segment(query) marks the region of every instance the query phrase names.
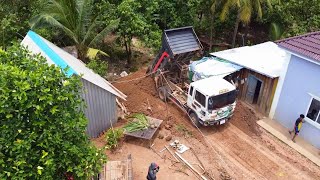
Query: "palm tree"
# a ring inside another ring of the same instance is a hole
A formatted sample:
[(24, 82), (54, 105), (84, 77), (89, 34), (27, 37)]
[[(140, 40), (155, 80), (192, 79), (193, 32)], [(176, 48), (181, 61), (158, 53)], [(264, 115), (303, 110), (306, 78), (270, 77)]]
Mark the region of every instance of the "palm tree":
[(233, 7), (237, 8), (238, 13), (237, 14), (237, 18), (235, 23), (234, 34), (233, 32), (232, 47), (236, 46), (235, 45), (236, 35), (237, 35), (239, 23), (241, 22), (248, 26), (249, 22), (250, 22), (253, 15), (255, 13), (257, 14), (257, 18), (260, 19), (262, 18), (262, 4), (265, 3), (271, 8), (271, 1), (273, 0), (226, 0), (222, 8), (222, 13), (221, 11), (220, 19), (224, 22), (226, 18), (230, 11)]
[[(78, 58), (86, 62), (86, 56), (89, 48), (95, 47), (98, 43), (102, 41), (105, 36), (118, 26), (119, 20), (110, 21), (110, 24), (103, 28), (99, 28), (99, 17), (93, 15), (93, 0), (49, 0), (47, 4), (40, 14), (34, 17), (30, 20), (30, 24), (32, 29), (36, 29), (42, 27), (55, 27), (61, 29), (66, 35), (72, 39), (77, 50), (78, 54)], [(99, 32), (98, 29), (102, 29)]]

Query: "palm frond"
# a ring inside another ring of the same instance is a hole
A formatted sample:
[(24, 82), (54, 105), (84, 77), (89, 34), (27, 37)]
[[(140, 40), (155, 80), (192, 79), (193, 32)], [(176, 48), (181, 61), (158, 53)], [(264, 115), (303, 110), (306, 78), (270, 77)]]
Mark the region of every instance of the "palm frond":
[(88, 58), (91, 59), (95, 59), (98, 53), (99, 53), (105, 56), (109, 57), (109, 55), (105, 52), (99, 49), (92, 48), (88, 48), (87, 55)]
[(82, 42), (83, 44), (87, 42), (90, 37), (92, 37), (96, 30), (95, 28), (96, 28), (99, 17), (95, 17), (94, 21), (93, 21), (89, 27), (87, 28), (84, 36), (82, 40)]
[(227, 16), (228, 16), (231, 6), (231, 1), (227, 1), (223, 6), (222, 9), (220, 16), (221, 21), (225, 21)]
[(262, 18), (262, 13), (263, 15), (262, 10), (262, 3), (261, 5), (262, 1), (260, 0), (253, 0), (253, 8), (257, 14), (257, 18), (260, 19)]
[(116, 19), (118, 20), (111, 21), (109, 25), (103, 29), (100, 33), (95, 36), (88, 45), (88, 47), (92, 47), (96, 45), (96, 43), (100, 41), (108, 34), (113, 30), (118, 27), (118, 25), (120, 21), (120, 19)]
[(283, 33), (283, 31), (280, 26), (279, 24), (275, 23), (271, 23), (270, 28), (269, 34), (272, 40), (274, 41), (280, 39)]
[[(77, 24), (78, 24), (77, 29), (78, 27), (77, 31), (79, 32), (79, 36), (84, 37), (90, 26), (90, 24), (92, 21), (92, 14), (93, 8), (92, 3), (93, 5), (93, 0), (77, 0), (77, 8), (79, 12), (78, 11), (79, 16)], [(81, 38), (84, 39), (86, 38)]]
[(217, 0), (213, 0), (211, 5), (210, 10), (211, 14), (214, 14), (215, 10), (216, 10)]
[(245, 6), (241, 9), (240, 14), (240, 21), (244, 23), (244, 24), (248, 24), (250, 22), (252, 13), (252, 8), (249, 6)]
[(40, 27), (42, 27), (48, 25), (55, 27), (57, 27), (61, 29), (71, 38), (77, 43), (78, 43), (78, 40), (75, 34), (68, 28), (62, 24), (54, 18), (51, 16), (47, 14), (41, 14), (37, 16), (36, 16), (30, 20), (30, 23), (31, 29), (36, 29)]
[(226, 17), (228, 16), (231, 9), (235, 7), (235, 8), (239, 9), (241, 6), (241, 1), (243, 0), (228, 0), (223, 4), (222, 9), (220, 16), (220, 19), (221, 21), (225, 21)]

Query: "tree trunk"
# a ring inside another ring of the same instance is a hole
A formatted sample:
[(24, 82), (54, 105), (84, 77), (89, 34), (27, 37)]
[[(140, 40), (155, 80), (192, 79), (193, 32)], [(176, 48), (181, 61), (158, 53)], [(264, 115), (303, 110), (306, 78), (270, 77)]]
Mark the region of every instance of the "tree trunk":
[(233, 35), (232, 44), (232, 48), (236, 47), (235, 46), (236, 38), (238, 32), (238, 28), (240, 21), (240, 13), (239, 11), (237, 17), (234, 30)]
[(77, 58), (81, 60), (85, 63), (89, 62), (87, 60), (87, 55), (86, 57), (88, 49), (88, 48), (82, 45), (76, 45), (77, 55), (78, 57)]
[(132, 63), (132, 59), (131, 44), (131, 38), (127, 38), (129, 39), (125, 39), (125, 46), (127, 57), (127, 64), (129, 67)]
[(201, 24), (203, 17), (203, 12), (201, 11), (198, 15), (198, 19), (200, 24)]
[(210, 38), (209, 47), (209, 51), (213, 50), (212, 49), (213, 43), (213, 36), (214, 32), (213, 27), (214, 29), (213, 25), (214, 27), (214, 20), (215, 12), (212, 12), (211, 17), (211, 21), (210, 25), (211, 23), (210, 30)]
[(244, 41), (243, 39), (244, 42), (243, 46), (245, 46), (247, 41), (247, 37), (249, 30), (249, 23), (247, 24), (245, 24), (245, 28)]

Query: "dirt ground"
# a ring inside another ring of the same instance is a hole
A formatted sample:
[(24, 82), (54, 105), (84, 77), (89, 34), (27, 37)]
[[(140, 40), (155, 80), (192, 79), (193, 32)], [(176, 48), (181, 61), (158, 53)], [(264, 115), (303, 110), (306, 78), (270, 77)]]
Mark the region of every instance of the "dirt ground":
[[(191, 124), (186, 116), (176, 107), (172, 104), (163, 102), (158, 98), (153, 82), (151, 78), (142, 78), (145, 74), (145, 68), (139, 71), (119, 80), (118, 83), (113, 83), (116, 87), (128, 96), (127, 101), (124, 103), (130, 113), (141, 112), (153, 117), (164, 120), (161, 128), (159, 134), (164, 135), (163, 139), (155, 138), (153, 148), (159, 155), (148, 147), (148, 143), (141, 140), (129, 138), (122, 142), (120, 147), (113, 152), (106, 151), (109, 160), (121, 160), (126, 159), (127, 155), (131, 153), (133, 160), (133, 167), (134, 179), (146, 179), (148, 167), (152, 161), (159, 164), (160, 170), (156, 177), (159, 179), (182, 179), (186, 180), (197, 179), (193, 173), (180, 163), (173, 164), (173, 157), (166, 151), (158, 152), (171, 142), (176, 139), (192, 149), (187, 151), (181, 155), (200, 172), (204, 171), (198, 166), (202, 164), (206, 172), (206, 177), (213, 179), (320, 179), (320, 168), (291, 148), (258, 126), (256, 122), (259, 118), (257, 114), (242, 102), (238, 102), (234, 115), (226, 125), (211, 127), (201, 127), (199, 131)], [(103, 136), (92, 141), (99, 147), (102, 147), (105, 143)], [(120, 120), (116, 126), (121, 126), (126, 123), (126, 120)], [(167, 136), (172, 136), (172, 141), (165, 140)], [(148, 106), (151, 106), (151, 111), (147, 110)]]

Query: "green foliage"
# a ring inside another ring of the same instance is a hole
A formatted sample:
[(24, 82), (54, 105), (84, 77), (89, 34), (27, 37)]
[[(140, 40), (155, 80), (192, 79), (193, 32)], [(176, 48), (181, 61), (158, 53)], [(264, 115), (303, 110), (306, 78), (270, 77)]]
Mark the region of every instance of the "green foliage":
[(138, 2), (140, 1), (130, 0), (123, 0), (118, 6), (117, 10), (119, 18), (120, 18), (120, 22), (117, 30), (120, 37), (121, 44), (125, 47), (127, 54), (127, 61), (129, 65), (133, 63), (131, 62), (132, 56), (132, 52), (131, 48), (132, 40), (133, 36), (141, 36), (145, 33), (145, 29), (147, 26), (146, 22), (144, 18), (143, 14), (139, 13), (137, 10), (143, 6)]
[(92, 61), (91, 59), (87, 65), (87, 67), (91, 69), (96, 73), (103, 77), (106, 75), (108, 67), (108, 63), (105, 61), (98, 59), (92, 59)]
[(84, 103), (80, 95), (81, 87), (81, 82), (78, 76), (67, 77), (58, 67), (48, 65), (44, 59), (38, 55), (32, 55), (20, 46), (13, 46), (4, 51), (0, 51), (0, 80), (1, 84), (0, 91), (0, 127), (1, 131), (0, 136), (0, 179), (65, 179), (66, 174), (73, 176), (76, 179), (87, 179), (98, 172), (104, 162), (105, 158), (101, 151), (96, 149), (90, 142), (88, 137), (85, 133), (87, 121), (83, 112)]
[[(267, 17), (266, 15), (263, 22), (266, 24), (269, 23), (274, 23), (278, 25), (283, 32), (281, 34), (281, 38), (290, 37), (314, 31), (318, 31), (320, 28), (320, 0), (287, 0), (285, 1), (281, 1), (281, 3), (273, 4), (274, 8), (268, 12)], [(271, 30), (270, 34), (272, 35), (273, 33)]]
[[(30, 22), (32, 29), (36, 29), (46, 27), (52, 27), (61, 29), (73, 42), (77, 49), (79, 59), (80, 59), (86, 62), (86, 57), (88, 48), (91, 47), (93, 48), (97, 46), (97, 44), (101, 43), (104, 38), (108, 34), (118, 26), (119, 20), (115, 20), (109, 21), (108, 26), (100, 22), (101, 18), (99, 12), (93, 13), (94, 7), (93, 0), (59, 0), (57, 1), (47, 1), (46, 5), (41, 11), (41, 13), (33, 17)], [(108, 9), (103, 9), (103, 11), (108, 11)]]
[(119, 144), (118, 144), (120, 139), (123, 137), (123, 130), (122, 128), (116, 129), (110, 128), (112, 129), (110, 129), (106, 132), (105, 139), (107, 144), (106, 147), (108, 149), (113, 149), (117, 148)]
[(135, 113), (137, 114), (133, 114), (130, 118), (133, 118), (133, 120), (124, 126), (124, 130), (127, 132), (133, 132), (146, 129), (149, 127), (149, 122), (147, 118), (144, 114), (140, 113)]
[(28, 30), (29, 28), (28, 21), (31, 16), (35, 13), (37, 12), (37, 10), (33, 8), (37, 6), (41, 9), (41, 5), (40, 0), (34, 0), (22, 1), (14, 0), (10, 1), (6, 0), (0, 0), (0, 48), (1, 46), (5, 48), (11, 45), (13, 41), (15, 41), (22, 38)]
[(283, 33), (283, 31), (279, 24), (275, 23), (271, 23), (270, 28), (270, 32), (269, 30), (270, 34), (270, 39), (274, 41), (275, 41), (281, 38), (281, 37)]

